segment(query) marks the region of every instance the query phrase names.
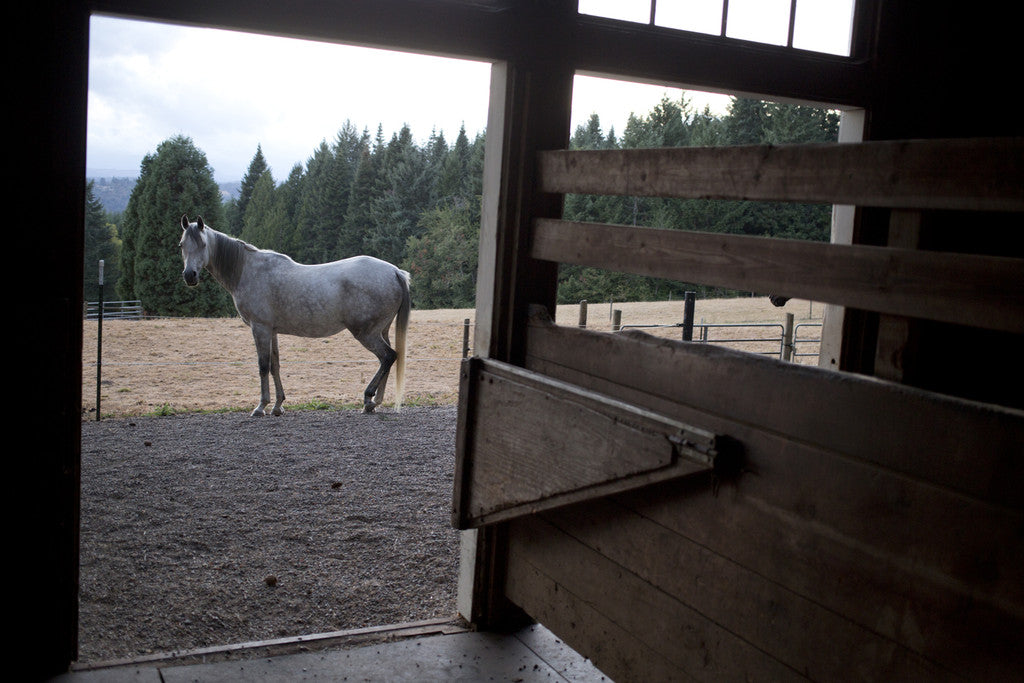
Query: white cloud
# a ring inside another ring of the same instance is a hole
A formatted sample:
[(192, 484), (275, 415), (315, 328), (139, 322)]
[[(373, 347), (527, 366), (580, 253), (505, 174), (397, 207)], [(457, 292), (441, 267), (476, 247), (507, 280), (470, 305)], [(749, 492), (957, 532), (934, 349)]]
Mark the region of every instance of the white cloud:
[[(471, 136), (485, 129), (489, 75), (488, 64), (207, 29), (197, 29), (96, 17), (91, 28), (88, 166), (137, 170), (139, 161), (162, 141), (176, 134), (188, 135), (206, 154), (219, 180), (241, 178), (259, 143), (278, 180), (284, 180), (294, 163), (304, 163), (323, 139), (331, 142), (346, 120), (374, 134), (379, 123), (388, 136), (407, 123), (417, 139), (425, 140), (436, 128), (452, 141), (463, 123)], [(122, 166), (127, 158), (135, 160), (127, 169)]]
[[(219, 181), (240, 180), (259, 144), (278, 181), (285, 179), (294, 164), (304, 164), (323, 140), (331, 143), (346, 120), (374, 135), (379, 123), (388, 137), (407, 123), (418, 141), (425, 141), (434, 130), (442, 131), (451, 143), (463, 124), (471, 137), (486, 128), (490, 64), (217, 30), (193, 28), (95, 16), (92, 20), (90, 39), (87, 160), (88, 167), (136, 172), (143, 157), (172, 135), (187, 135), (206, 155)], [(593, 112), (599, 114), (605, 133), (612, 127), (621, 135), (630, 113), (645, 114), (666, 95), (677, 100), (682, 90), (580, 75), (574, 84), (573, 127), (585, 122)], [(841, 0), (837, 11), (833, 0), (807, 0), (809, 11), (798, 18), (799, 35), (821, 36), (811, 28), (826, 19), (836, 25), (828, 40), (848, 43), (851, 0)], [(725, 113), (729, 97), (686, 92), (696, 109), (709, 105), (715, 113)], [(595, 11), (623, 10), (620, 1), (592, 0)], [(731, 0), (730, 28), (734, 7), (760, 7), (761, 0)]]

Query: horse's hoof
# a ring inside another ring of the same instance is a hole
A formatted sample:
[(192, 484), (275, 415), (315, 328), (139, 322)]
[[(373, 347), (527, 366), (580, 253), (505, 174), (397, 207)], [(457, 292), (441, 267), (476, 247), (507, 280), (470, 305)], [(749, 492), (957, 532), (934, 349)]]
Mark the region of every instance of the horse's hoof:
[(277, 407), (273, 409), (272, 414), (275, 416), (279, 416), (283, 415), (283, 409), (279, 407)]
[(253, 417), (264, 417), (265, 413), (263, 409), (259, 408), (253, 410), (250, 416)]
[(366, 403), (364, 406), (364, 413), (373, 413), (376, 406), (376, 404), (371, 402), (370, 403)]

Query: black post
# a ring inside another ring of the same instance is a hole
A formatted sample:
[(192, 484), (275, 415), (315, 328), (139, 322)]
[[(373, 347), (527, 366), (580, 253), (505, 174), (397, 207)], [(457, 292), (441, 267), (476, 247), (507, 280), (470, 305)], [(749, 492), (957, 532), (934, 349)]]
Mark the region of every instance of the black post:
[(102, 352), (102, 331), (104, 300), (103, 294), (104, 278), (104, 260), (100, 260), (98, 270), (99, 299), (98, 306), (97, 353), (96, 399), (96, 421), (100, 421), (101, 417), (101, 374)]
[(695, 292), (691, 291), (685, 292), (684, 316), (682, 337), (683, 341), (692, 341), (693, 335), (694, 314), (695, 302)]

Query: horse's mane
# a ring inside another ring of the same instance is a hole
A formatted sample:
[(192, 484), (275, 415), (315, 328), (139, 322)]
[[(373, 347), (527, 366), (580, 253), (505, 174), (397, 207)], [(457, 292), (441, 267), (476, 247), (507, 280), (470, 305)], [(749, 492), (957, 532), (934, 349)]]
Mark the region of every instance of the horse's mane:
[(245, 251), (256, 251), (255, 247), (241, 240), (213, 230), (211, 235), (215, 236), (216, 244), (214, 251), (216, 255), (216, 262), (215, 267), (218, 278), (229, 291), (233, 291), (240, 279), (245, 258)]

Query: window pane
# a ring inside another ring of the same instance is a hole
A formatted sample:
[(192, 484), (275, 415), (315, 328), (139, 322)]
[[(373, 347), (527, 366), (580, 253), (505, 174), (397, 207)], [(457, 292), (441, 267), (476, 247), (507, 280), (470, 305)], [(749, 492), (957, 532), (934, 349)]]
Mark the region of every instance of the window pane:
[(795, 21), (793, 47), (820, 52), (847, 56), (850, 55), (854, 4), (855, 0), (798, 0)]
[(651, 4), (649, 0), (578, 0), (578, 13), (647, 24), (650, 19)]
[(723, 0), (659, 0), (656, 6), (655, 24), (663, 27), (715, 35), (719, 35), (721, 31)]
[(788, 41), (788, 33), (790, 0), (730, 0), (728, 7), (727, 28), (726, 33), (728, 37), (778, 45), (786, 45)]

